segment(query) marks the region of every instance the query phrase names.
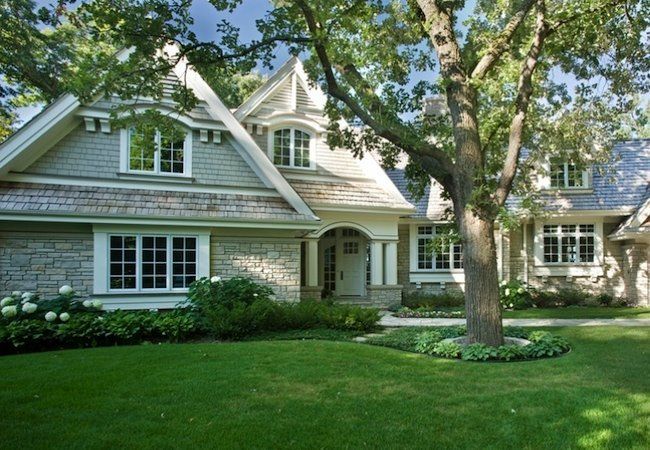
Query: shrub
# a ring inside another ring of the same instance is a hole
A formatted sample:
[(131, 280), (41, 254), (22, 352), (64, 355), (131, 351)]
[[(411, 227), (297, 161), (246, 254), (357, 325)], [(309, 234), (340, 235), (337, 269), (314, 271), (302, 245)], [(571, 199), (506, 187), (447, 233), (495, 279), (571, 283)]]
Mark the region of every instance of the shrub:
[(504, 280), (500, 285), (500, 300), (501, 304), (504, 309), (525, 309), (533, 306), (531, 294), (523, 283), (517, 280), (508, 281)]
[(559, 302), (556, 294), (552, 292), (546, 291), (534, 291), (532, 297), (532, 302), (535, 307), (540, 308), (552, 308), (562, 306)]
[(503, 328), (504, 336), (517, 338), (528, 339), (528, 331), (520, 327), (508, 326), (507, 326)]
[(501, 360), (509, 361), (514, 360), (521, 359), (525, 358), (526, 354), (525, 347), (517, 345), (504, 345), (497, 348), (497, 358)]
[(421, 307), (414, 309), (403, 307), (394, 314), (396, 317), (407, 318), (465, 318), (465, 311), (454, 311), (440, 310), (433, 307)]
[(434, 353), (434, 349), (435, 345), (443, 339), (440, 333), (433, 331), (426, 331), (422, 333), (418, 336), (416, 341), (415, 350), (420, 353), (424, 353), (430, 355)]
[(190, 304), (206, 310), (217, 305), (221, 305), (229, 309), (234, 308), (236, 304), (242, 303), (248, 305), (250, 305), (257, 300), (269, 300), (273, 294), (273, 290), (268, 287), (257, 284), (249, 278), (236, 277), (225, 281), (218, 277), (208, 278), (204, 277), (197, 280), (191, 284), (188, 295), (188, 300)]
[(419, 292), (412, 292), (405, 297), (403, 301), (403, 305), (413, 309), (421, 307), (453, 307), (464, 306), (464, 294), (460, 291), (452, 291), (454, 290), (438, 294), (430, 294)]
[(454, 342), (440, 342), (435, 345), (433, 349), (433, 353), (438, 356), (446, 358), (457, 358), (461, 355), (462, 348), (460, 345)]
[(532, 343), (523, 348), (527, 357), (531, 358), (535, 358), (556, 356), (566, 352), (571, 348), (567, 340), (560, 336), (555, 336), (546, 331), (535, 331), (530, 333), (528, 338)]
[(485, 361), (489, 359), (495, 358), (497, 355), (497, 348), (489, 346), (484, 344), (479, 343), (475, 343), (464, 346), (461, 351), (461, 356), (463, 360), (476, 361)]

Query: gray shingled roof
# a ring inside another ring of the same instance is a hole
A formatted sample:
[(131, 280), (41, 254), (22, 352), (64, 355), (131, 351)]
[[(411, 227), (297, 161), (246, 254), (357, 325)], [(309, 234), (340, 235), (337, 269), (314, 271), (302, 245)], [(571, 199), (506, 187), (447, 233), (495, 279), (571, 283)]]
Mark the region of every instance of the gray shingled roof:
[(612, 171), (605, 171), (601, 174), (595, 167), (593, 171), (592, 192), (580, 194), (567, 194), (563, 192), (543, 194), (541, 198), (545, 203), (545, 209), (552, 210), (631, 210), (636, 209), (643, 203), (650, 180), (650, 139), (636, 139), (616, 142), (612, 150)]
[(13, 213), (50, 215), (71, 214), (88, 216), (151, 217), (210, 220), (297, 221), (314, 221), (313, 217), (309, 217), (298, 213), (283, 199), (278, 197), (232, 194), (145, 190), (64, 185), (6, 182), (0, 182), (0, 213)]
[(320, 206), (347, 206), (392, 208), (403, 209), (412, 209), (411, 205), (402, 201), (397, 198), (386, 191), (377, 184), (373, 182), (354, 182), (350, 181), (330, 182), (303, 179), (299, 180), (288, 179), (289, 182), (296, 191), (307, 203), (312, 208)]
[(442, 198), (442, 188), (439, 183), (433, 180), (430, 186), (426, 188), (424, 194), (420, 199), (416, 200), (408, 189), (408, 183), (404, 169), (396, 168), (387, 170), (387, 174), (405, 198), (409, 202), (416, 206), (416, 212), (408, 217), (421, 218), (425, 218), (431, 220), (447, 220), (451, 206), (451, 201)]
[[(545, 202), (545, 208), (549, 210), (622, 210), (631, 211), (641, 206), (650, 194), (648, 187), (650, 180), (650, 139), (636, 139), (617, 142), (612, 150), (613, 170), (601, 173), (594, 168), (593, 174), (592, 189), (586, 193), (567, 193), (560, 191), (556, 193), (546, 193), (541, 195), (541, 199)], [(403, 169), (386, 170), (389, 176), (407, 200), (416, 205), (418, 211), (413, 217), (437, 220), (444, 218), (444, 213), (451, 205), (449, 201), (441, 199), (440, 195), (441, 191), (440, 185), (433, 181), (431, 187), (427, 189), (424, 196), (417, 202), (413, 199), (407, 188), (407, 181)], [(515, 207), (518, 203), (518, 198), (512, 196), (507, 203), (511, 207)]]

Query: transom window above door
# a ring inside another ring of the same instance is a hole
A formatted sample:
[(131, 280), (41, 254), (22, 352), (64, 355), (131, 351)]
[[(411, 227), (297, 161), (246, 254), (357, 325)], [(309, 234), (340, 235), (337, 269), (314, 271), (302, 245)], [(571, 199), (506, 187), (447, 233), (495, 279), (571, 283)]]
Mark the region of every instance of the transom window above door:
[(274, 165), (285, 167), (306, 168), (310, 168), (313, 156), (311, 151), (313, 140), (311, 134), (296, 128), (284, 128), (273, 131), (272, 150), (272, 154)]
[(129, 128), (126, 132), (125, 147), (123, 157), (125, 161), (126, 171), (133, 173), (139, 173), (167, 175), (189, 176), (189, 157), (191, 150), (191, 134), (178, 126), (171, 126), (159, 129), (152, 126), (140, 125)]

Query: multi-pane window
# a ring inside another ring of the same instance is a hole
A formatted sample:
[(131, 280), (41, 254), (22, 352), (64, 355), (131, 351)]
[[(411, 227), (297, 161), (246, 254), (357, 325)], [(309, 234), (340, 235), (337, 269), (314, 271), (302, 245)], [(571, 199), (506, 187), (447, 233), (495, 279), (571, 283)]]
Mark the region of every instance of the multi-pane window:
[(544, 263), (589, 263), (594, 262), (595, 248), (595, 226), (592, 224), (567, 224), (565, 225), (544, 225), (543, 230), (543, 239)]
[(355, 241), (346, 241), (344, 242), (343, 243), (343, 254), (358, 254), (359, 252), (359, 242)]
[(306, 168), (310, 167), (310, 160), (311, 138), (310, 134), (294, 128), (287, 128), (276, 130), (273, 135), (273, 163), (280, 166)]
[(435, 250), (433, 241), (438, 234), (446, 234), (447, 227), (437, 225), (417, 226), (417, 253), (418, 269), (423, 270), (442, 270), (463, 269), (462, 245), (457, 243), (451, 243), (442, 245), (440, 249)]
[(109, 286), (111, 290), (163, 290), (187, 288), (196, 279), (198, 262), (197, 257), (197, 236), (131, 235), (111, 235), (109, 239)]
[(324, 288), (326, 291), (333, 292), (336, 290), (336, 247), (333, 245), (326, 248), (323, 253), (324, 255), (324, 265), (323, 269), (324, 277)]
[(161, 131), (151, 127), (131, 127), (128, 132), (128, 167), (129, 171), (165, 174), (185, 174), (185, 141), (187, 134), (177, 127), (171, 127), (167, 130)]
[(587, 173), (583, 167), (577, 164), (556, 161), (551, 163), (550, 170), (550, 187), (558, 189), (586, 188), (588, 183), (588, 178)]

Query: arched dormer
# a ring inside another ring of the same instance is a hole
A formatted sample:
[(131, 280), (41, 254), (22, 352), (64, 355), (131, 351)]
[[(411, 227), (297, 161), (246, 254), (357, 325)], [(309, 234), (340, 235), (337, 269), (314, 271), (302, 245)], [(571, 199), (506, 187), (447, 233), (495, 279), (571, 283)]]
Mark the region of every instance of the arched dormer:
[(317, 132), (309, 127), (293, 122), (287, 123), (280, 123), (269, 128), (269, 132), (268, 153), (271, 160), (275, 165), (282, 168), (303, 169), (316, 169), (316, 148)]

